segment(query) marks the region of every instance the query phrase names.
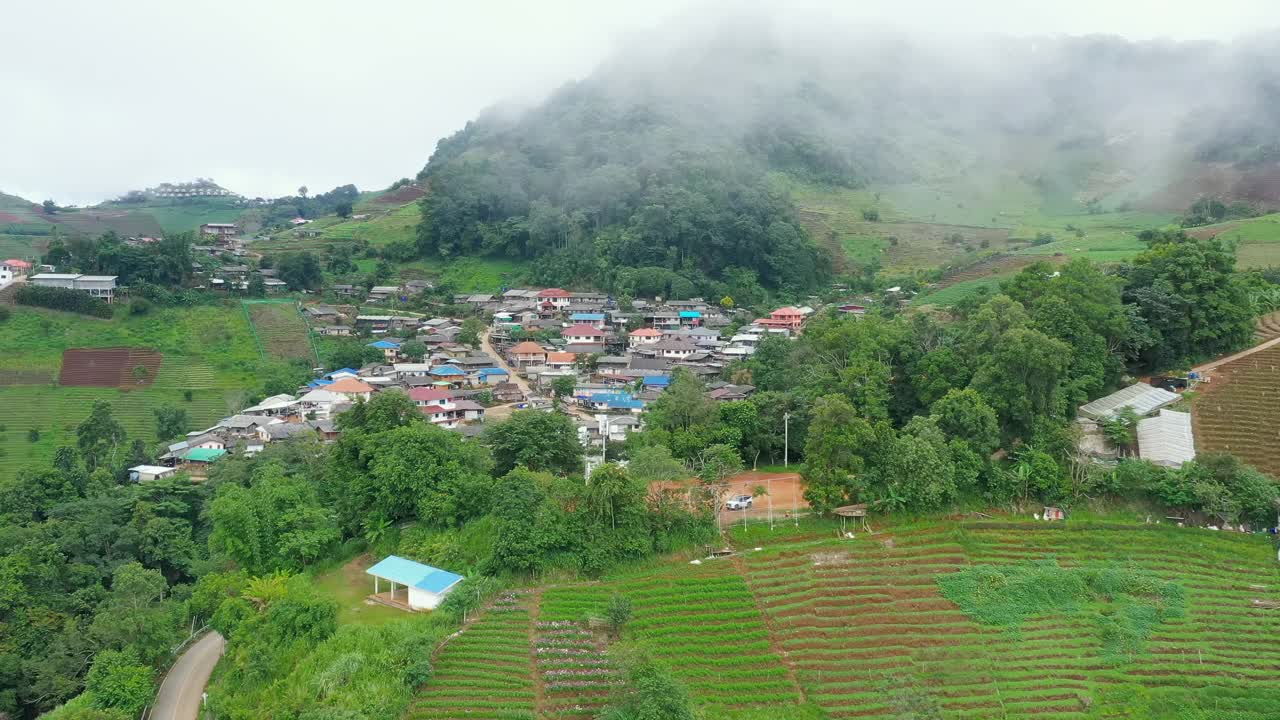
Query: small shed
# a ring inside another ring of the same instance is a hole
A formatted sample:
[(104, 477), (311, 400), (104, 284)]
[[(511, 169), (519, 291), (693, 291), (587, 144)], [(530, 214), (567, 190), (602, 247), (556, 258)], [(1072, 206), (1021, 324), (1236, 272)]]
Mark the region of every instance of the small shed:
[[(434, 609), (442, 602), (444, 597), (464, 579), (461, 575), (393, 555), (385, 558), (368, 569), (366, 573), (374, 577), (374, 599), (381, 601), (390, 600), (388, 604), (413, 610)], [(389, 596), (383, 596), (380, 592), (380, 579), (390, 583)], [(396, 591), (397, 585), (404, 586), (405, 593), (398, 597)]]

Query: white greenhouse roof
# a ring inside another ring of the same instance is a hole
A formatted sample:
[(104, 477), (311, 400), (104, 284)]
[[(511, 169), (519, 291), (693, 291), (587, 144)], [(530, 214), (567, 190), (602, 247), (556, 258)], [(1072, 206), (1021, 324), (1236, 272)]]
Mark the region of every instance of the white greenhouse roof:
[(1079, 407), (1079, 413), (1084, 416), (1096, 419), (1114, 416), (1124, 407), (1131, 407), (1138, 416), (1146, 416), (1165, 406), (1176, 402), (1180, 396), (1175, 393), (1143, 383), (1138, 383)]
[(1168, 467), (1180, 467), (1186, 462), (1194, 459), (1196, 454), (1190, 413), (1162, 410), (1159, 415), (1139, 421), (1137, 428), (1137, 434), (1140, 457), (1157, 465)]

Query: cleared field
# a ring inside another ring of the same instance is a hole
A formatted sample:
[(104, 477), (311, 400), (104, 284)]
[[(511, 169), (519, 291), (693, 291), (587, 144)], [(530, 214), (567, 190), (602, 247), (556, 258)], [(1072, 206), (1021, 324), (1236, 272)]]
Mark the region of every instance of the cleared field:
[(122, 389), (134, 389), (149, 385), (154, 381), (162, 362), (163, 355), (144, 348), (126, 348), (92, 349), (77, 348), (64, 351), (59, 379), (59, 384), (66, 386), (95, 387), (118, 387)]
[(443, 646), (435, 660), (432, 678), (419, 692), (406, 715), (410, 720), (532, 720), (535, 716), (535, 688), (531, 647), (530, 593), (522, 592), (503, 595), (477, 620)]
[[(1201, 452), (1229, 452), (1272, 476), (1280, 476), (1280, 455), (1275, 451), (1280, 445), (1280, 346), (1274, 346), (1214, 369), (1211, 383), (1201, 385), (1193, 409), (1197, 449)], [(1262, 319), (1266, 328), (1276, 324), (1276, 315)]]
[(315, 361), (315, 354), (310, 343), (310, 329), (293, 301), (265, 302), (245, 301), (244, 306), (251, 320), (262, 351), (268, 358), (284, 360), (301, 359)]

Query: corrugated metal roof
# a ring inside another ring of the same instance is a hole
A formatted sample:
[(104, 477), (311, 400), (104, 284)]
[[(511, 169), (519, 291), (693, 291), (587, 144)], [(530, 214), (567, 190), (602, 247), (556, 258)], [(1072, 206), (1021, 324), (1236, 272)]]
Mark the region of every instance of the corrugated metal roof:
[(1158, 416), (1144, 419), (1138, 422), (1137, 435), (1140, 457), (1153, 463), (1167, 467), (1180, 467), (1186, 462), (1194, 459), (1196, 455), (1191, 417), (1189, 413), (1166, 410), (1162, 410)]
[(1131, 407), (1140, 416), (1148, 415), (1165, 406), (1177, 401), (1180, 397), (1178, 394), (1143, 383), (1138, 383), (1079, 407), (1079, 413), (1087, 417), (1098, 419), (1113, 416), (1125, 407)]
[(368, 569), (366, 573), (387, 580), (434, 593), (442, 592), (463, 580), (463, 576), (393, 555), (384, 559)]

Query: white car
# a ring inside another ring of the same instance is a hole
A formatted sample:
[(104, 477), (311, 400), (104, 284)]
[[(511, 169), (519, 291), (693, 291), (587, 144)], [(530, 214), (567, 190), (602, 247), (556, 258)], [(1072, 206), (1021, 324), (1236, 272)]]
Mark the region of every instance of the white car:
[(731, 510), (745, 510), (751, 508), (753, 503), (752, 495), (738, 495), (730, 498), (725, 505), (726, 509)]

